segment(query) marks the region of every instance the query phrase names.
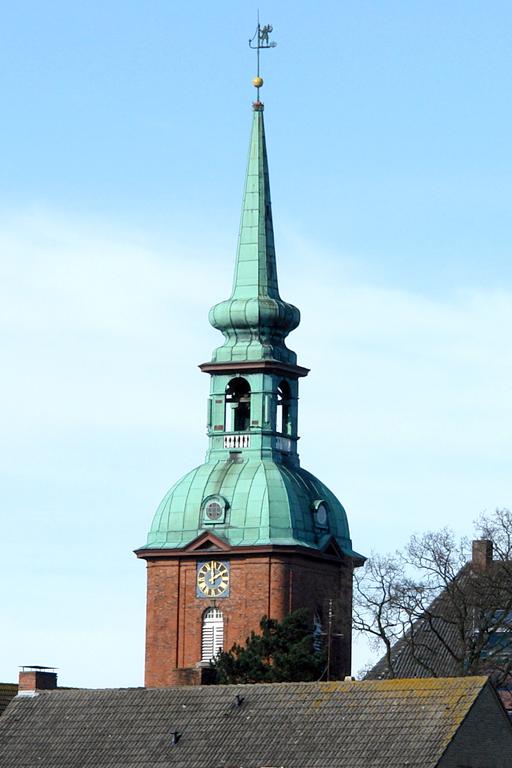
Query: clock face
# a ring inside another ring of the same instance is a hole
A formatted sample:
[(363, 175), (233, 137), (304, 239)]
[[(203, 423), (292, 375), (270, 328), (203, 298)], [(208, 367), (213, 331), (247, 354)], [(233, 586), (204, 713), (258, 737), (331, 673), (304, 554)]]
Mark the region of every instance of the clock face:
[(229, 564), (221, 561), (211, 560), (197, 564), (197, 595), (200, 597), (226, 597), (229, 593)]

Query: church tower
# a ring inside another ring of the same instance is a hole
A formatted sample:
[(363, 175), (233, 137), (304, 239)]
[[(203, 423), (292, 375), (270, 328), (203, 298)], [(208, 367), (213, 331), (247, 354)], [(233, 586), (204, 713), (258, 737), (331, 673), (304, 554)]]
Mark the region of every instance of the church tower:
[(298, 385), (309, 370), (297, 364), (297, 355), (286, 346), (285, 339), (300, 323), (299, 309), (281, 298), (278, 287), (263, 110), (259, 97), (260, 77), (254, 80), (259, 96), (253, 104), (252, 127), (232, 294), (210, 310), (209, 321), (225, 338), (201, 370), (211, 375), (211, 384), (207, 407), (208, 448), (205, 462), (181, 478), (164, 497), (154, 516), (146, 544), (135, 552), (148, 563), (145, 686), (155, 687), (206, 682), (210, 660), (220, 648), (229, 649), (235, 642), (243, 643), (264, 615), (280, 620), (296, 608), (307, 607), (313, 624), (330, 635), (331, 678), (341, 678), (350, 673), (352, 572), (364, 559), (353, 550), (345, 510), (336, 497), (321, 481), (300, 466), (298, 451)]

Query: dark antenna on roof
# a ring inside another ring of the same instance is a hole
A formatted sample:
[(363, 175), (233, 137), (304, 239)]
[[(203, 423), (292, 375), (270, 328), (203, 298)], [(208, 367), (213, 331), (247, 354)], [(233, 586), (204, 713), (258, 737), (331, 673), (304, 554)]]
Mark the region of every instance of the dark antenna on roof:
[(176, 730), (171, 732), (171, 745), (177, 745), (182, 735), (179, 731)]
[(328, 602), (327, 631), (320, 631), (316, 634), (326, 637), (326, 649), (327, 653), (326, 666), (319, 678), (321, 681), (326, 674), (326, 680), (330, 682), (331, 676), (332, 642), (334, 638), (344, 638), (344, 633), (334, 632), (334, 620), (335, 616), (334, 607), (334, 600), (329, 597)]

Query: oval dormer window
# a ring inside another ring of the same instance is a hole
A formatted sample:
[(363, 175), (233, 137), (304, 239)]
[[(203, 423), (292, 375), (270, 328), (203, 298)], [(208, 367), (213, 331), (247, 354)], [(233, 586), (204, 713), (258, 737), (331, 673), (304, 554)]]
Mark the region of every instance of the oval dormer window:
[(328, 513), (328, 509), (326, 504), (324, 500), (318, 500), (313, 503), (313, 507), (314, 519), (316, 527), (326, 529), (329, 527)]

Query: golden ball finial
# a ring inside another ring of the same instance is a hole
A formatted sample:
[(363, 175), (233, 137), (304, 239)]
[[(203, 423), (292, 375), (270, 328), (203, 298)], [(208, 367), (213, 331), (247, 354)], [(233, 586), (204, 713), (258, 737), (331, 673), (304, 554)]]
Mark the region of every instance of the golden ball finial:
[(258, 76), (254, 78), (252, 82), (254, 87), (258, 88), (262, 87), (264, 82), (262, 78)]

